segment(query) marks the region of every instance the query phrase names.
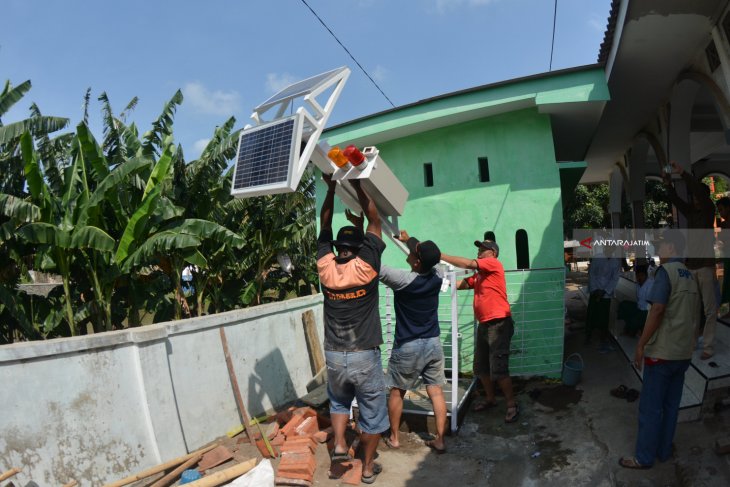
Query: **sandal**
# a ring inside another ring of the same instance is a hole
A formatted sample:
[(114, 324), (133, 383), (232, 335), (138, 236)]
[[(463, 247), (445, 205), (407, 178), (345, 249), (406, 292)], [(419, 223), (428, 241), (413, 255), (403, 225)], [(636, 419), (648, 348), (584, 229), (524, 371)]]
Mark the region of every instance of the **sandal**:
[(479, 402), (473, 406), (472, 411), (477, 412), (488, 410), (493, 408), (497, 406), (497, 405), (496, 401), (492, 402), (485, 401), (483, 402)]
[(635, 457), (621, 457), (618, 462), (621, 467), (629, 469), (650, 469), (652, 465), (643, 465), (638, 462)]
[(626, 386), (622, 384), (616, 388), (612, 389), (610, 392), (611, 395), (617, 398), (624, 399), (626, 399), (628, 390)]
[(340, 453), (336, 452), (333, 449), (331, 457), (331, 462), (334, 463), (340, 463), (348, 461), (351, 461), (352, 459), (348, 452), (344, 452)]
[(519, 407), (516, 403), (514, 406), (511, 406), (507, 408), (507, 414), (505, 418), (505, 423), (513, 423), (517, 421), (519, 416)]
[(383, 437), (382, 437), (385, 444), (388, 448), (393, 449), (398, 449), (401, 447), (400, 444), (396, 446), (393, 443), (389, 436), (385, 436)]
[(382, 465), (376, 462), (373, 462), (373, 472), (370, 476), (361, 475), (361, 481), (366, 484), (373, 484), (378, 476), (383, 470)]
[(433, 450), (436, 454), (442, 454), (446, 453), (446, 449), (445, 447), (441, 448), (436, 447), (434, 443), (435, 440), (429, 440), (424, 442), (426, 446), (427, 446)]
[(638, 390), (631, 388), (633, 389), (628, 389), (625, 394), (625, 399), (629, 402), (633, 402), (637, 400), (639, 398), (640, 394)]

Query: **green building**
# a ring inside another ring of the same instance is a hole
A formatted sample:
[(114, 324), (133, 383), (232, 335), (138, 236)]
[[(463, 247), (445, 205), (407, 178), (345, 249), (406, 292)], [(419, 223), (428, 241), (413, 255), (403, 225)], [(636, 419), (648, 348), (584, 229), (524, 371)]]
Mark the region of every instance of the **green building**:
[[(500, 259), (507, 272), (508, 292), (516, 324), (511, 365), (514, 374), (553, 374), (560, 371), (563, 359), (564, 268), (562, 203), (572, 192), (584, 171), (586, 150), (609, 96), (603, 66), (596, 65), (560, 71), (482, 86), (436, 97), (348, 122), (327, 130), (322, 137), (332, 146), (377, 146), (383, 159), (410, 193), (404, 214), (398, 220), (399, 227), (421, 239), (433, 239), (448, 255), (477, 256), (473, 241), (484, 239), (488, 231), (500, 246)], [(461, 292), (458, 301), (460, 371), (471, 371), (473, 348), (473, 318), (470, 293)], [(407, 267), (403, 253), (394, 245), (389, 245), (382, 262), (395, 267)], [(347, 224), (341, 205), (336, 211), (334, 228)], [(323, 197), (324, 185), (319, 185), (319, 201)]]

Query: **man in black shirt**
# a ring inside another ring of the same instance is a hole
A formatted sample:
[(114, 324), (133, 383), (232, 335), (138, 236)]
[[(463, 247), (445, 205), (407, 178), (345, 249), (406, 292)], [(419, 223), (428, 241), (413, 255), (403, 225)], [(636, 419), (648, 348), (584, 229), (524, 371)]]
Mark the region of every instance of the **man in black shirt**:
[[(358, 425), (362, 433), (361, 442), (364, 453), (362, 482), (370, 485), (383, 468), (373, 461), (380, 435), (389, 428), (385, 394), (385, 385), (379, 346), (383, 343), (378, 306), (378, 275), (385, 245), (381, 237), (380, 217), (374, 204), (361, 187), (359, 179), (349, 180), (368, 221), (366, 232), (357, 227), (345, 226), (338, 231), (337, 238), (333, 240), (332, 221), (336, 183), (326, 173), (323, 177), (328, 189), (320, 214), (321, 231), (318, 240), (317, 266), (324, 299), (325, 340), (324, 345), (328, 377), (328, 392), (334, 437), (333, 462), (349, 460), (345, 435), (351, 404), (356, 397), (359, 411)], [(334, 245), (337, 255), (331, 250)]]

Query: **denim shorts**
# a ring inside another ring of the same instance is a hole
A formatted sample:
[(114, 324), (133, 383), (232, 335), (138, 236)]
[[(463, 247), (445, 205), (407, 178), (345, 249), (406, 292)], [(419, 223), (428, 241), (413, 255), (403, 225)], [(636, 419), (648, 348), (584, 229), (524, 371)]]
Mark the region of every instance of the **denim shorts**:
[(328, 380), (327, 390), (330, 403), (330, 414), (349, 414), (352, 401), (356, 398), (359, 411), (358, 424), (361, 431), (371, 434), (379, 434), (389, 429), (389, 422), (386, 401), (384, 373), (382, 369), (380, 348), (375, 348), (370, 350), (360, 351), (325, 351)]
[(514, 333), (514, 323), (511, 317), (493, 320), (478, 324), (474, 360), (474, 372), (475, 376), (489, 375), (492, 380), (498, 380), (509, 376), (509, 360), (511, 340)]
[(441, 385), (445, 382), (444, 359), (442, 348), (439, 337), (415, 339), (393, 348), (388, 365), (387, 387), (405, 390), (414, 389), (418, 382), (419, 375), (423, 378), (424, 385)]

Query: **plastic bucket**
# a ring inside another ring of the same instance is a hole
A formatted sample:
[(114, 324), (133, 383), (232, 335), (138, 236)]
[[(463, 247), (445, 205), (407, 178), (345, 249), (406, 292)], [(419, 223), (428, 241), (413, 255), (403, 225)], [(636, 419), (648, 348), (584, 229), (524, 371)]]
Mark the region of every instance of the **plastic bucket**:
[[(581, 355), (577, 353), (572, 353), (567, 359), (564, 364), (562, 376), (563, 385), (574, 386), (580, 382), (582, 372), (584, 368), (584, 363)], [(575, 356), (578, 360), (574, 359)]]

